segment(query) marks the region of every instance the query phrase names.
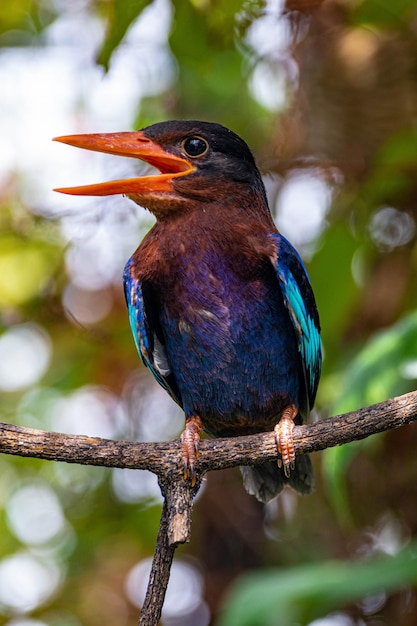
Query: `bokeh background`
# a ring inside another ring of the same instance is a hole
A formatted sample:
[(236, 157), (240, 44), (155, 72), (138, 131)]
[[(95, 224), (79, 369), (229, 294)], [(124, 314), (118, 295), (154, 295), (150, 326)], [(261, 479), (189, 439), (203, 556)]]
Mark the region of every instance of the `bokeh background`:
[[(174, 117), (219, 121), (243, 136), (252, 148), (263, 173), (277, 227), (297, 246), (306, 261), (321, 313), (325, 358), (316, 418), (348, 411), (412, 390), (417, 381), (417, 0), (153, 0), (1, 0), (0, 15), (0, 420), (25, 426), (119, 439), (150, 441), (173, 439), (184, 425), (181, 413), (140, 364), (130, 333), (121, 286), (122, 267), (153, 222), (151, 215), (120, 196), (103, 199), (72, 198), (52, 193), (51, 188), (118, 178), (144, 171), (142, 163), (80, 151), (50, 141), (54, 135), (129, 130)], [(192, 542), (177, 551), (163, 616), (165, 626), (264, 626), (414, 626), (417, 622), (417, 428), (412, 426), (313, 456), (318, 482), (315, 494), (301, 499), (289, 491), (265, 508), (244, 492), (238, 470), (209, 474), (194, 507)], [(147, 580), (162, 501), (154, 475), (144, 472), (71, 465), (0, 456), (0, 623), (9, 626), (124, 626), (136, 623)]]

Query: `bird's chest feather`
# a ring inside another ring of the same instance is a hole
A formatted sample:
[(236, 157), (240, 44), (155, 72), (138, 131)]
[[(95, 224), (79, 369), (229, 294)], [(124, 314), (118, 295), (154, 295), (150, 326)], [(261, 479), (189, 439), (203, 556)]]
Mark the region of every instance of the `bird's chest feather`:
[(290, 400), (295, 401), (299, 392), (299, 357), (295, 335), (278, 286), (272, 266), (264, 259), (222, 246), (217, 244), (185, 249), (178, 243), (178, 254), (170, 247), (169, 271), (160, 273), (157, 289), (158, 309), (169, 362), (181, 393), (186, 414), (199, 413), (207, 429), (215, 434), (233, 434), (237, 427), (243, 432), (249, 432), (256, 415), (256, 431), (264, 419), (265, 430), (274, 423), (279, 412)]

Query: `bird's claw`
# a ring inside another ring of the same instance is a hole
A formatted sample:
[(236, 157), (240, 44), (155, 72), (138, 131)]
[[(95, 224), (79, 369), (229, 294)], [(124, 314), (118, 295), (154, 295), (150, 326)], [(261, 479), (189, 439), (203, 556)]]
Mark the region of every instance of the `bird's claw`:
[(286, 478), (290, 478), (290, 474), (295, 468), (295, 451), (292, 433), (294, 428), (294, 420), (298, 413), (298, 409), (294, 405), (290, 405), (283, 410), (279, 423), (275, 426), (274, 431), (277, 448), (281, 455), (281, 459), (278, 459), (278, 467), (283, 467)]
[(201, 419), (197, 416), (192, 416), (186, 420), (186, 426), (181, 436), (182, 452), (183, 472), (184, 480), (190, 480), (193, 487), (196, 482), (196, 465), (199, 454), (198, 448), (200, 439), (200, 432), (202, 429), (202, 424)]

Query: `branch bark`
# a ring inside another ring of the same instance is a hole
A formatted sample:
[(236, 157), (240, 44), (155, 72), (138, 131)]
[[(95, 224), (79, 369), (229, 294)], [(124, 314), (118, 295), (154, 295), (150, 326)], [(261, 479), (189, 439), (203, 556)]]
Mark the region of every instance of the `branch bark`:
[[(178, 440), (160, 443), (148, 443), (119, 441), (31, 429), (0, 422), (0, 453), (65, 462), (100, 466), (149, 470), (160, 476), (167, 476), (172, 472), (177, 473), (181, 463), (181, 448)], [(407, 424), (417, 420), (417, 391), (361, 409), (313, 423), (295, 427), (293, 433), (296, 454), (309, 453), (340, 445)], [(198, 471), (202, 474), (212, 470), (218, 470), (240, 465), (253, 465), (278, 458), (273, 432), (267, 432), (243, 437), (210, 439), (201, 441)]]
[[(190, 541), (192, 501), (206, 472), (241, 465), (252, 465), (279, 458), (273, 432), (268, 432), (249, 436), (206, 440), (201, 441), (196, 484), (192, 485), (183, 479), (181, 461), (181, 447), (179, 441), (159, 443), (148, 443), (117, 441), (36, 430), (0, 422), (0, 453), (65, 462), (100, 466), (150, 470), (157, 475), (164, 498), (164, 503), (154, 559), (147, 592), (139, 623), (148, 626), (156, 626), (160, 617), (174, 552), (177, 544)], [(357, 440), (417, 421), (417, 391), (361, 409), (314, 423), (295, 427), (293, 433), (296, 454), (310, 453)]]
[(166, 497), (163, 504), (159, 530), (146, 594), (139, 619), (138, 626), (143, 626), (156, 625), (159, 621), (162, 612), (162, 608), (168, 584), (172, 562), (175, 550), (178, 544), (170, 543), (169, 538), (168, 526), (169, 514), (169, 501)]

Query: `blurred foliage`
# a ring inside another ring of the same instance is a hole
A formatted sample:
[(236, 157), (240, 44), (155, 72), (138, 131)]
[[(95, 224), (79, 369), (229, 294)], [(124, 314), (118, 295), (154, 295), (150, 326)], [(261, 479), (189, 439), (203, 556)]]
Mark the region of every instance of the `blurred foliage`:
[(342, 604), (362, 599), (364, 595), (376, 594), (383, 589), (390, 591), (412, 584), (417, 584), (416, 544), (412, 544), (393, 557), (380, 557), (363, 563), (331, 562), (305, 565), (283, 571), (267, 571), (261, 574), (253, 574), (237, 585), (230, 599), (230, 603), (219, 622), (221, 626), (260, 626), (279, 622), (280, 626), (303, 625)]
[(58, 15), (53, 8), (53, 3), (39, 2), (32, 0), (3, 0), (0, 12), (0, 31), (1, 45), (23, 46), (35, 44), (38, 36), (42, 36), (43, 30), (55, 20)]
[(130, 26), (137, 19), (144, 9), (150, 2), (150, 0), (145, 0), (141, 2), (137, 0), (114, 0), (112, 3), (106, 3), (111, 15), (107, 18), (109, 25), (105, 40), (97, 57), (97, 63), (102, 64), (107, 71), (108, 69), (110, 60), (113, 53), (122, 40)]
[(0, 236), (1, 240), (0, 259), (0, 306), (4, 308), (21, 306), (43, 295), (50, 285), (59, 266), (62, 262), (62, 242), (57, 231), (52, 224), (46, 225), (43, 220), (35, 218), (25, 207), (16, 203), (12, 206), (5, 204), (0, 207)]
[[(299, 246), (305, 256), (321, 314), (325, 352), (324, 369), (316, 406), (321, 417), (354, 409), (415, 388), (417, 377), (417, 176), (417, 1), (288, 0), (284, 3), (255, 0), (179, 0), (172, 3), (172, 19), (167, 42), (174, 79), (159, 92), (148, 90), (138, 102), (132, 128), (171, 118), (211, 119), (229, 126), (246, 138), (266, 176), (273, 214), (288, 184), (306, 174), (326, 182), (332, 199), (316, 234)], [(417, 430), (412, 426), (323, 453), (314, 459), (319, 486), (313, 497), (298, 499), (289, 492), (265, 509), (244, 493), (237, 471), (210, 475), (195, 508), (192, 544), (179, 550), (179, 558), (203, 569), (206, 601), (215, 625), (221, 607), (223, 624), (306, 624), (337, 609), (350, 624), (413, 626), (417, 621), (416, 565), (417, 503), (415, 492)], [(148, 421), (163, 422), (163, 437), (173, 437), (181, 428), (141, 367), (131, 339), (119, 278), (90, 290), (78, 284), (68, 267), (78, 239), (68, 237), (57, 220), (44, 215), (28, 194), (21, 194), (22, 172), (15, 171), (16, 178), (0, 182), (0, 295), (2, 340), (27, 323), (45, 332), (52, 347), (41, 381), (25, 387), (1, 391), (2, 420), (43, 429), (66, 429), (70, 406), (75, 411), (77, 432), (90, 433), (96, 414), (105, 422), (105, 437), (146, 438)], [(130, 483), (127, 476), (98, 468), (69, 466), (3, 456), (0, 460), (0, 570), (10, 557), (25, 554), (59, 568), (55, 591), (42, 602), (19, 609), (4, 604), (0, 587), (0, 625), (23, 613), (52, 626), (133, 624), (138, 612), (124, 590), (130, 569), (152, 554), (160, 510), (154, 486), (149, 486), (142, 472)], [(49, 46), (48, 29), (70, 14), (81, 20), (92, 14), (101, 25), (102, 38), (94, 57), (110, 74), (130, 33), (154, 3), (91, 0), (69, 7), (43, 0), (3, 1), (0, 10), (0, 64), (5, 47)], [(65, 522), (49, 541), (39, 546), (20, 535), (13, 517), (13, 499), (27, 486), (50, 488), (57, 497)], [(68, 302), (98, 314), (96, 319), (78, 319)], [(82, 219), (79, 228), (93, 233), (100, 227)], [(197, 617), (181, 617), (178, 624), (198, 626)], [(137, 242), (144, 232), (138, 223), (123, 232), (137, 231)], [(236, 577), (252, 572), (226, 595)], [(135, 47), (144, 53), (146, 40)], [(76, 119), (84, 108), (77, 102)]]

